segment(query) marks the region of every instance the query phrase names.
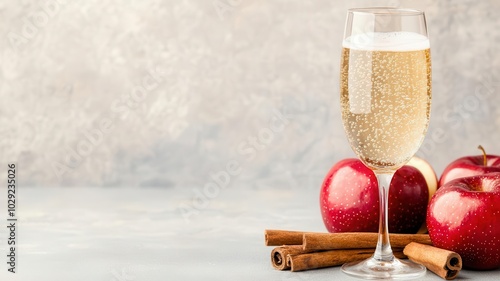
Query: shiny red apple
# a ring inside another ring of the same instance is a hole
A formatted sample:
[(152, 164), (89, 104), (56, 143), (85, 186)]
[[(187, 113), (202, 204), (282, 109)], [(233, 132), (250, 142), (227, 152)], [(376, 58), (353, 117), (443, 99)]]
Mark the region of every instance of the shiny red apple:
[(464, 157), (458, 159), (454, 161), (447, 166), (443, 172), (439, 181), (439, 187), (455, 179), (465, 177), (480, 175), (495, 172), (500, 172), (500, 156), (494, 155), (487, 155), (484, 150), (480, 145), (479, 148), (483, 151), (483, 155)]
[[(326, 227), (330, 232), (377, 232), (379, 217), (379, 196), (376, 175), (358, 159), (344, 159), (333, 166), (326, 176), (322, 185), (320, 196), (320, 204), (323, 220)], [(425, 222), (426, 210), (429, 198), (429, 188), (425, 178), (417, 168), (410, 166), (404, 166), (395, 173), (389, 191), (389, 231), (395, 233), (416, 233)]]
[(425, 177), (429, 191), (429, 196), (428, 201), (431, 201), (430, 200), (436, 191), (438, 187), (438, 179), (436, 174), (434, 170), (430, 164), (428, 162), (421, 158), (415, 156), (411, 158), (409, 162), (405, 165), (410, 166), (417, 168), (422, 174)]
[[(436, 174), (434, 170), (430, 164), (425, 160), (418, 157), (412, 157), (406, 165), (412, 166), (418, 169), (422, 173), (426, 180), (429, 191), (428, 201), (430, 201), (432, 197), (436, 191), (438, 187), (438, 179)], [(417, 233), (428, 233), (427, 229), (425, 221), (424, 221), (421, 227)]]
[(427, 225), (430, 237), (434, 246), (454, 251), (461, 255), (464, 267), (479, 270), (495, 269), (500, 267), (500, 173), (489, 173), (483, 175), (461, 178), (449, 182), (439, 188), (430, 203), (427, 214)]

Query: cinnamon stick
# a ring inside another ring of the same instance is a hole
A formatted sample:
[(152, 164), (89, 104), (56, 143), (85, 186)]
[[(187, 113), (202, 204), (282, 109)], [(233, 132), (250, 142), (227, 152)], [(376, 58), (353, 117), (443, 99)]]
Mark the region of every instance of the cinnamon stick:
[(458, 274), (462, 267), (462, 260), (459, 254), (454, 252), (427, 245), (411, 242), (404, 249), (404, 254), (408, 256), (409, 259), (424, 266), (442, 278), (448, 280), (454, 279)]
[[(369, 258), (373, 255), (375, 249), (351, 249), (347, 250), (334, 250), (302, 254), (293, 255), (289, 255), (290, 265), (293, 272), (327, 267), (338, 266), (348, 262), (359, 261)], [(407, 258), (400, 250), (399, 252), (394, 252), (394, 255), (398, 258)]]
[[(322, 250), (345, 249), (375, 248), (378, 238), (378, 233), (353, 232), (345, 233), (305, 233), (303, 237), (303, 246), (304, 250)], [(419, 242), (417, 243), (432, 245), (429, 235), (425, 234), (389, 234), (390, 238), (391, 246), (395, 248), (403, 248), (411, 242)]]
[(282, 246), (274, 248), (271, 253), (271, 258), (272, 264), (275, 269), (282, 270), (286, 270), (291, 268), (290, 260), (290, 256), (295, 255), (308, 253), (312, 252), (303, 249), (302, 245), (293, 245), (291, 246)]
[(265, 230), (265, 240), (266, 246), (270, 246), (293, 245), (300, 245), (302, 244), (303, 234), (306, 232), (298, 231), (276, 230)]

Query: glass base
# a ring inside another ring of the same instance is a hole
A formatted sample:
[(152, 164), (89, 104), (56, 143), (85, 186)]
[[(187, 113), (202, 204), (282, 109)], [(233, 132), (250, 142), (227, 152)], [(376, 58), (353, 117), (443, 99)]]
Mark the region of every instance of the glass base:
[(425, 267), (419, 264), (404, 260), (400, 260), (396, 258), (392, 261), (378, 261), (372, 257), (362, 261), (347, 263), (342, 266), (342, 271), (351, 276), (364, 279), (383, 279), (404, 280), (415, 279), (425, 275), (426, 271)]

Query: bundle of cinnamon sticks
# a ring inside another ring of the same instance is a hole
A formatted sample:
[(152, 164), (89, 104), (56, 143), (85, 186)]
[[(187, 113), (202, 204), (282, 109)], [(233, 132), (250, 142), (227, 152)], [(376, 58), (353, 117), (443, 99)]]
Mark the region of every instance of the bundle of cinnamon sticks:
[[(373, 255), (377, 243), (378, 233), (355, 232), (349, 233), (324, 233), (278, 230), (265, 230), (265, 242), (267, 246), (276, 246), (271, 253), (271, 260), (273, 267), (279, 270), (303, 271), (318, 268), (337, 266), (349, 262), (366, 259)], [(390, 234), (390, 239), (394, 254), (398, 258), (408, 258), (413, 261), (422, 264), (439, 276), (447, 280), (452, 280), (457, 276), (462, 266), (461, 257), (456, 253), (431, 246), (432, 242), (427, 234)]]

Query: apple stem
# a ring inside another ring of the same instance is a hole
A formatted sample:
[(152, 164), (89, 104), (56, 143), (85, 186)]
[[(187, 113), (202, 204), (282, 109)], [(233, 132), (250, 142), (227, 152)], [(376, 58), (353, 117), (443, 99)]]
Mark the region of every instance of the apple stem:
[(486, 166), (487, 166), (487, 155), (484, 148), (480, 145), (479, 144), (478, 149), (480, 149), (482, 151), (483, 155), (483, 165)]

